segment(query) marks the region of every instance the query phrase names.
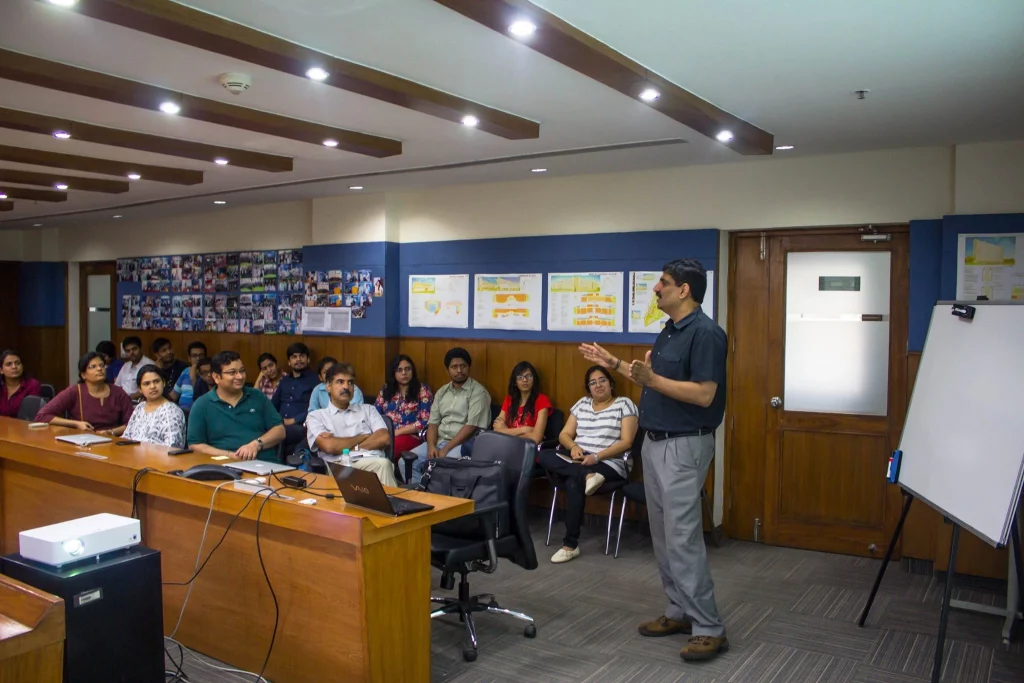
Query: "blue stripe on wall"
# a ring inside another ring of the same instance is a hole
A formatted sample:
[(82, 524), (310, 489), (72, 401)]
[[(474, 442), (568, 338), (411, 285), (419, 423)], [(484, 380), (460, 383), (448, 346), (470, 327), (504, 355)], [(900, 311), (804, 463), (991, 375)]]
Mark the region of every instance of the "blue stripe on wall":
[(934, 304), (939, 299), (940, 289), (942, 256), (943, 220), (928, 220), (911, 221), (909, 225), (910, 233), (909, 272), (909, 318), (908, 351), (917, 352), (922, 351)]
[(60, 327), (66, 325), (66, 264), (62, 262), (21, 262), (19, 266), (19, 325), (29, 327)]
[[(1024, 233), (1024, 214), (1012, 214), (952, 215), (943, 217), (941, 265), (941, 299), (952, 300), (956, 298), (957, 266), (957, 253), (959, 236), (963, 234), (986, 233)], [(1024, 254), (1018, 254), (1017, 258), (1023, 258)]]
[[(386, 277), (387, 242), (367, 242), (343, 244), (303, 246), (303, 268), (305, 272), (316, 271), (369, 269), (373, 277)], [(388, 313), (388, 284), (385, 279), (385, 297), (374, 299), (373, 304), (367, 308), (365, 318), (352, 320), (352, 334), (358, 336), (381, 337), (386, 336)]]
[[(412, 337), (451, 337), (473, 339), (511, 339), (576, 342), (597, 340), (608, 343), (649, 343), (655, 338), (653, 334), (552, 332), (546, 330), (547, 295), (546, 290), (547, 274), (551, 272), (624, 272), (623, 302), (627, 300), (628, 272), (632, 270), (660, 270), (667, 261), (677, 258), (696, 258), (708, 269), (717, 271), (719, 231), (714, 229), (697, 230), (636, 232), (467, 240), (421, 243), (402, 243), (399, 248), (401, 298), (400, 319), (400, 335)], [(545, 276), (545, 289), (543, 307), (545, 318), (542, 331), (525, 331), (419, 328), (408, 325), (408, 278), (415, 274), (470, 274), (470, 325), (472, 325), (473, 296), (472, 275), (480, 273), (539, 273)], [(624, 310), (623, 329), (628, 329), (628, 310)], [(716, 301), (722, 289), (716, 281)]]

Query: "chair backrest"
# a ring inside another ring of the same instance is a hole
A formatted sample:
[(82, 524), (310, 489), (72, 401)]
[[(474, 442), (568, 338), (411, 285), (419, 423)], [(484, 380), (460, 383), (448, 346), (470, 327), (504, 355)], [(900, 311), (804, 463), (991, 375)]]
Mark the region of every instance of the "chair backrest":
[(41, 388), (40, 395), (48, 400), (52, 400), (55, 396), (56, 392), (54, 386), (49, 384), (41, 384), (40, 387)]
[[(496, 403), (492, 402), (490, 407), (491, 413), (491, 424), (493, 424), (496, 420), (501, 411), (501, 405)], [(488, 429), (491, 427), (488, 425)]]
[(565, 420), (563, 411), (557, 409), (552, 409), (549, 414), (543, 438), (545, 442), (550, 440), (557, 441), (560, 433), (564, 427)]
[(23, 398), (18, 411), (18, 419), (28, 421), (33, 421), (40, 410), (49, 400), (42, 396), (27, 396)]
[(387, 445), (384, 449), (385, 456), (390, 460), (394, 461), (394, 452), (395, 430), (393, 421), (388, 415), (382, 415), (382, 418), (387, 428), (389, 440)]
[(533, 469), (535, 450), (533, 442), (518, 437), (490, 431), (481, 434), (477, 439), (472, 452), (472, 459), (482, 461), (500, 461), (505, 463), (506, 483), (508, 487), (510, 534), (516, 537), (516, 550), (506, 558), (526, 569), (536, 569), (538, 565), (536, 554), (529, 528), (527, 511), (530, 482)]

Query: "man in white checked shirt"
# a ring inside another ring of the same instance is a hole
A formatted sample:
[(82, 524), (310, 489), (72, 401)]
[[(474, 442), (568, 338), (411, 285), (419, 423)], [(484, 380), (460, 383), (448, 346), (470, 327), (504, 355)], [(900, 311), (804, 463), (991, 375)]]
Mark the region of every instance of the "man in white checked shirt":
[(374, 406), (364, 404), (352, 405), (351, 401), (355, 388), (355, 372), (351, 365), (338, 362), (327, 371), (325, 382), (332, 402), (328, 407), (310, 412), (306, 419), (307, 439), (311, 450), (319, 452), (322, 458), (333, 461), (347, 448), (350, 452), (352, 467), (373, 472), (385, 486), (396, 486), (392, 464), (382, 449), (387, 446), (389, 437), (386, 425)]

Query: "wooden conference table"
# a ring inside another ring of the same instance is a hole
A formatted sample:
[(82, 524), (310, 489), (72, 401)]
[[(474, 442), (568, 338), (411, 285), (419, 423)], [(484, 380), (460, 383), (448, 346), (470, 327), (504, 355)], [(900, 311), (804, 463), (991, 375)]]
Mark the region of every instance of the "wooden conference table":
[[(297, 503), (313, 494), (285, 489), (295, 500), (271, 499), (262, 511), (259, 530), (263, 559), (281, 609), (276, 639), (265, 676), (277, 683), (343, 681), (428, 681), (430, 677), (430, 525), (472, 512), (472, 501), (415, 492), (403, 496), (435, 505), (432, 511), (392, 518), (345, 506), (343, 500), (318, 498), (314, 507)], [(221, 483), (188, 480), (163, 473), (214, 461), (200, 453), (169, 457), (165, 446), (100, 444), (85, 451), (53, 437), (75, 432), (65, 428), (28, 429), (28, 422), (0, 417), (0, 552), (18, 552), (18, 532), (102, 512), (130, 515), (134, 475), (146, 466), (160, 471), (143, 474), (136, 491), (144, 545), (161, 551), (163, 582), (184, 582), (191, 577), (215, 486)], [(255, 521), (262, 497), (257, 497), (242, 514), (196, 581), (176, 638), (191, 648), (248, 671), (260, 671), (274, 628), (274, 605), (257, 557)], [(214, 497), (214, 513), (203, 549), (206, 557), (230, 520), (252, 496), (227, 484)], [(188, 588), (163, 586), (164, 633), (173, 631)], [(315, 484), (321, 494), (338, 489), (331, 477), (319, 476)]]

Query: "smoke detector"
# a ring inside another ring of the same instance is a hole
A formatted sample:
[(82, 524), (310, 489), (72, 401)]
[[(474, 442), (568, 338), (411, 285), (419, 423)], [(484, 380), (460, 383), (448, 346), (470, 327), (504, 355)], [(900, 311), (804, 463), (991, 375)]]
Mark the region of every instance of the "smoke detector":
[(233, 94), (237, 95), (249, 89), (251, 85), (251, 77), (247, 74), (231, 72), (223, 74), (219, 77), (219, 81), (224, 88)]

